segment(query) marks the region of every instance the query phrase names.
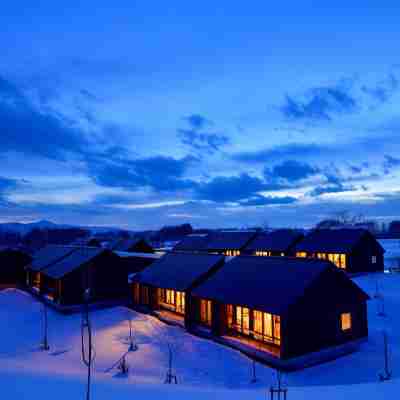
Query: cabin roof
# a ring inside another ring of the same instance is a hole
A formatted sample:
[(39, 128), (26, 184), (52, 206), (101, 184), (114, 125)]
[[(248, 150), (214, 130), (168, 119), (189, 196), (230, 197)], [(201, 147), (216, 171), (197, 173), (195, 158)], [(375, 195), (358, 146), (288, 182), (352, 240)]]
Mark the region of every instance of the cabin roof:
[(146, 243), (144, 239), (140, 238), (126, 238), (128, 239), (124, 239), (120, 240), (113, 244), (111, 249), (114, 251), (124, 252), (128, 252), (130, 249), (134, 249), (139, 243), (144, 242)]
[(219, 255), (199, 254), (173, 253), (168, 253), (155, 262), (149, 267), (135, 276), (133, 281), (159, 288), (172, 289), (183, 291), (189, 288), (199, 279), (207, 273), (220, 262), (224, 260), (224, 256)]
[(134, 252), (130, 252), (112, 251), (121, 258), (130, 258), (132, 259), (137, 258), (141, 258), (158, 259), (162, 257), (165, 253), (148, 253)]
[(40, 271), (44, 269), (67, 256), (77, 248), (72, 246), (48, 245), (36, 252), (33, 256), (33, 261), (29, 264), (27, 268), (36, 271)]
[(236, 249), (241, 250), (256, 236), (257, 232), (253, 231), (220, 231), (218, 232), (214, 232), (209, 234), (208, 238), (208, 242), (205, 247), (208, 251), (215, 250)]
[(271, 251), (284, 252), (288, 250), (300, 240), (304, 235), (300, 232), (295, 230), (289, 229), (280, 229), (267, 233), (260, 233), (246, 246), (245, 250), (253, 251), (260, 250), (267, 250)]
[(278, 257), (237, 256), (222, 267), (205, 282), (194, 289), (193, 294), (199, 297), (214, 300), (226, 304), (240, 305), (249, 307), (254, 309), (279, 315), (285, 314), (289, 306), (295, 302), (304, 295), (305, 291), (320, 275), (324, 270), (336, 268), (330, 263), (322, 260)]
[[(296, 251), (315, 252), (328, 252), (347, 253), (351, 252), (364, 236), (367, 235), (373, 236), (366, 230), (362, 229), (323, 229), (319, 230), (315, 230), (309, 233), (295, 248)], [(378, 241), (376, 245), (380, 246)]]
[(54, 279), (59, 279), (85, 264), (91, 260), (107, 250), (101, 248), (87, 247), (85, 248), (77, 248), (71, 253), (57, 262), (53, 264), (44, 270), (43, 274)]
[(195, 251), (204, 250), (206, 247), (209, 240), (208, 235), (186, 235), (178, 244), (177, 243), (173, 249), (173, 251)]

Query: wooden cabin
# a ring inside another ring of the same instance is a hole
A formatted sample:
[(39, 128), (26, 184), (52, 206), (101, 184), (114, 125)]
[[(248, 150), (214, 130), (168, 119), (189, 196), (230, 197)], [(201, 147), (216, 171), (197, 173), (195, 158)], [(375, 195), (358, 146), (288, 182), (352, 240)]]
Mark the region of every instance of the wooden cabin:
[(205, 249), (208, 253), (212, 253), (223, 254), (226, 256), (236, 256), (240, 255), (245, 248), (256, 236), (258, 232), (252, 231), (217, 231), (209, 234), (207, 242)]
[(142, 310), (158, 312), (158, 315), (166, 319), (170, 319), (184, 321), (185, 317), (191, 290), (210, 276), (224, 264), (224, 257), (219, 255), (175, 253), (168, 253), (156, 261), (148, 268), (134, 276), (132, 280), (132, 302), (134, 307)]
[(295, 256), (295, 247), (304, 237), (303, 233), (290, 229), (280, 229), (268, 233), (264, 232), (257, 235), (244, 249), (243, 253), (250, 255), (261, 256)]
[(47, 246), (36, 254), (32, 263), (26, 268), (27, 276), (27, 284), (31, 291), (53, 303), (60, 308), (70, 306), (82, 304), (84, 290), (89, 286), (91, 290), (91, 301), (94, 302), (120, 299), (127, 296), (127, 273), (121, 263), (120, 257), (109, 250), (101, 248), (89, 247), (61, 246)]
[(129, 238), (127, 239), (123, 239), (118, 241), (112, 245), (111, 250), (119, 252), (145, 253), (154, 253), (154, 249), (145, 239), (139, 238)]
[(348, 273), (375, 272), (384, 271), (384, 249), (369, 231), (362, 229), (323, 229), (321, 230), (315, 230), (308, 234), (295, 248), (296, 256), (301, 258), (308, 257), (328, 260), (335, 264), (338, 268), (342, 269)]
[(236, 348), (273, 366), (288, 370), (298, 369), (331, 359), (355, 350), (363, 339), (367, 338), (368, 333), (367, 318), (367, 295), (340, 270), (331, 263), (323, 260), (269, 257), (240, 256), (229, 261), (205, 281), (192, 290), (190, 299), (186, 327), (193, 333), (205, 335)]
[(0, 286), (13, 285), (13, 286), (25, 283), (25, 267), (32, 261), (32, 257), (25, 252), (19, 249), (9, 248), (4, 248), (0, 250)]
[(119, 257), (112, 252), (106, 249), (86, 247), (88, 248), (76, 248), (72, 253), (41, 271), (42, 279), (40, 294), (60, 305), (65, 306), (83, 304), (84, 295), (85, 288), (90, 287), (91, 295), (91, 302), (121, 299), (126, 296), (127, 278), (126, 272), (121, 266)]
[(73, 246), (51, 245), (47, 245), (38, 251), (34, 253), (32, 262), (25, 267), (26, 277), (26, 286), (36, 293), (39, 293), (41, 289), (42, 277), (41, 271), (67, 256), (77, 249)]
[(175, 252), (196, 253), (197, 252), (207, 252), (206, 248), (209, 238), (208, 234), (196, 235), (192, 234), (186, 236), (173, 247), (172, 251)]

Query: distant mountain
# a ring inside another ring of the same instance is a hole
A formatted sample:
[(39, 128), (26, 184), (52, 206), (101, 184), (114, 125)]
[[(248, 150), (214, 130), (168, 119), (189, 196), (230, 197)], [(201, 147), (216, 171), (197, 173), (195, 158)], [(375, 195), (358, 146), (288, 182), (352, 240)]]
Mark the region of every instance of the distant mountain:
[(59, 229), (80, 228), (88, 230), (93, 233), (100, 233), (110, 231), (119, 231), (123, 229), (108, 227), (98, 227), (92, 226), (88, 227), (84, 226), (62, 224), (58, 224), (47, 220), (40, 220), (40, 221), (29, 223), (0, 223), (0, 232), (8, 232), (17, 233), (21, 235), (25, 235), (35, 229), (47, 230), (52, 229)]

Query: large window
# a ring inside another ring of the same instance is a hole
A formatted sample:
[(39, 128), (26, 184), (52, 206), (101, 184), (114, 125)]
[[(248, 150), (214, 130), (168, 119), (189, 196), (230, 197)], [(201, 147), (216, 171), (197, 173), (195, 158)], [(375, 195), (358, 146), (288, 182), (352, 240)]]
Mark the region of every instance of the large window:
[(226, 308), (228, 328), (242, 334), (264, 342), (280, 345), (281, 339), (281, 325), (280, 316), (239, 306), (226, 305)]
[(158, 291), (159, 301), (160, 305), (175, 312), (183, 314), (185, 313), (185, 293), (183, 292), (173, 290), (169, 289), (159, 289)]
[(342, 313), (340, 317), (340, 323), (342, 332), (343, 331), (350, 331), (352, 327), (352, 318), (351, 313)]
[(345, 269), (346, 267), (346, 254), (330, 253), (316, 253), (316, 257), (320, 259), (328, 260), (335, 264), (338, 268)]
[(307, 257), (307, 253), (305, 252), (297, 252), (296, 255), (296, 257), (302, 258), (306, 258)]
[(239, 256), (240, 254), (240, 250), (225, 250), (224, 254), (227, 256)]
[(212, 322), (212, 302), (209, 300), (200, 299), (200, 321), (206, 325), (211, 326)]
[(256, 251), (255, 254), (257, 256), (271, 256), (271, 251)]

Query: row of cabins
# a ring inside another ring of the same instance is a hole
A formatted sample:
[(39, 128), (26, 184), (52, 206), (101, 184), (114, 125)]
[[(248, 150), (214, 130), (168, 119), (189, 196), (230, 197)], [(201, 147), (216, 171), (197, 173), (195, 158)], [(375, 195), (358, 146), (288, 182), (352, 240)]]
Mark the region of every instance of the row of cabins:
[(302, 232), (286, 229), (266, 233), (233, 231), (229, 232), (216, 232), (205, 235), (191, 235), (186, 237), (174, 247), (173, 252), (198, 253), (212, 253), (223, 254), (227, 256), (249, 255), (260, 256), (286, 256), (304, 258), (316, 258), (330, 261), (338, 267), (349, 273), (384, 271), (384, 249), (369, 231), (360, 229), (315, 230), (305, 236)]
[(366, 301), (368, 297), (345, 273), (326, 260), (294, 258), (241, 256), (226, 258), (222, 255), (210, 254), (169, 253), (132, 278), (132, 303), (137, 310), (155, 313), (161, 319), (181, 323), (188, 331), (226, 344), (277, 367), (288, 370), (297, 369), (337, 357), (342, 354), (355, 350), (359, 344), (368, 334)]

